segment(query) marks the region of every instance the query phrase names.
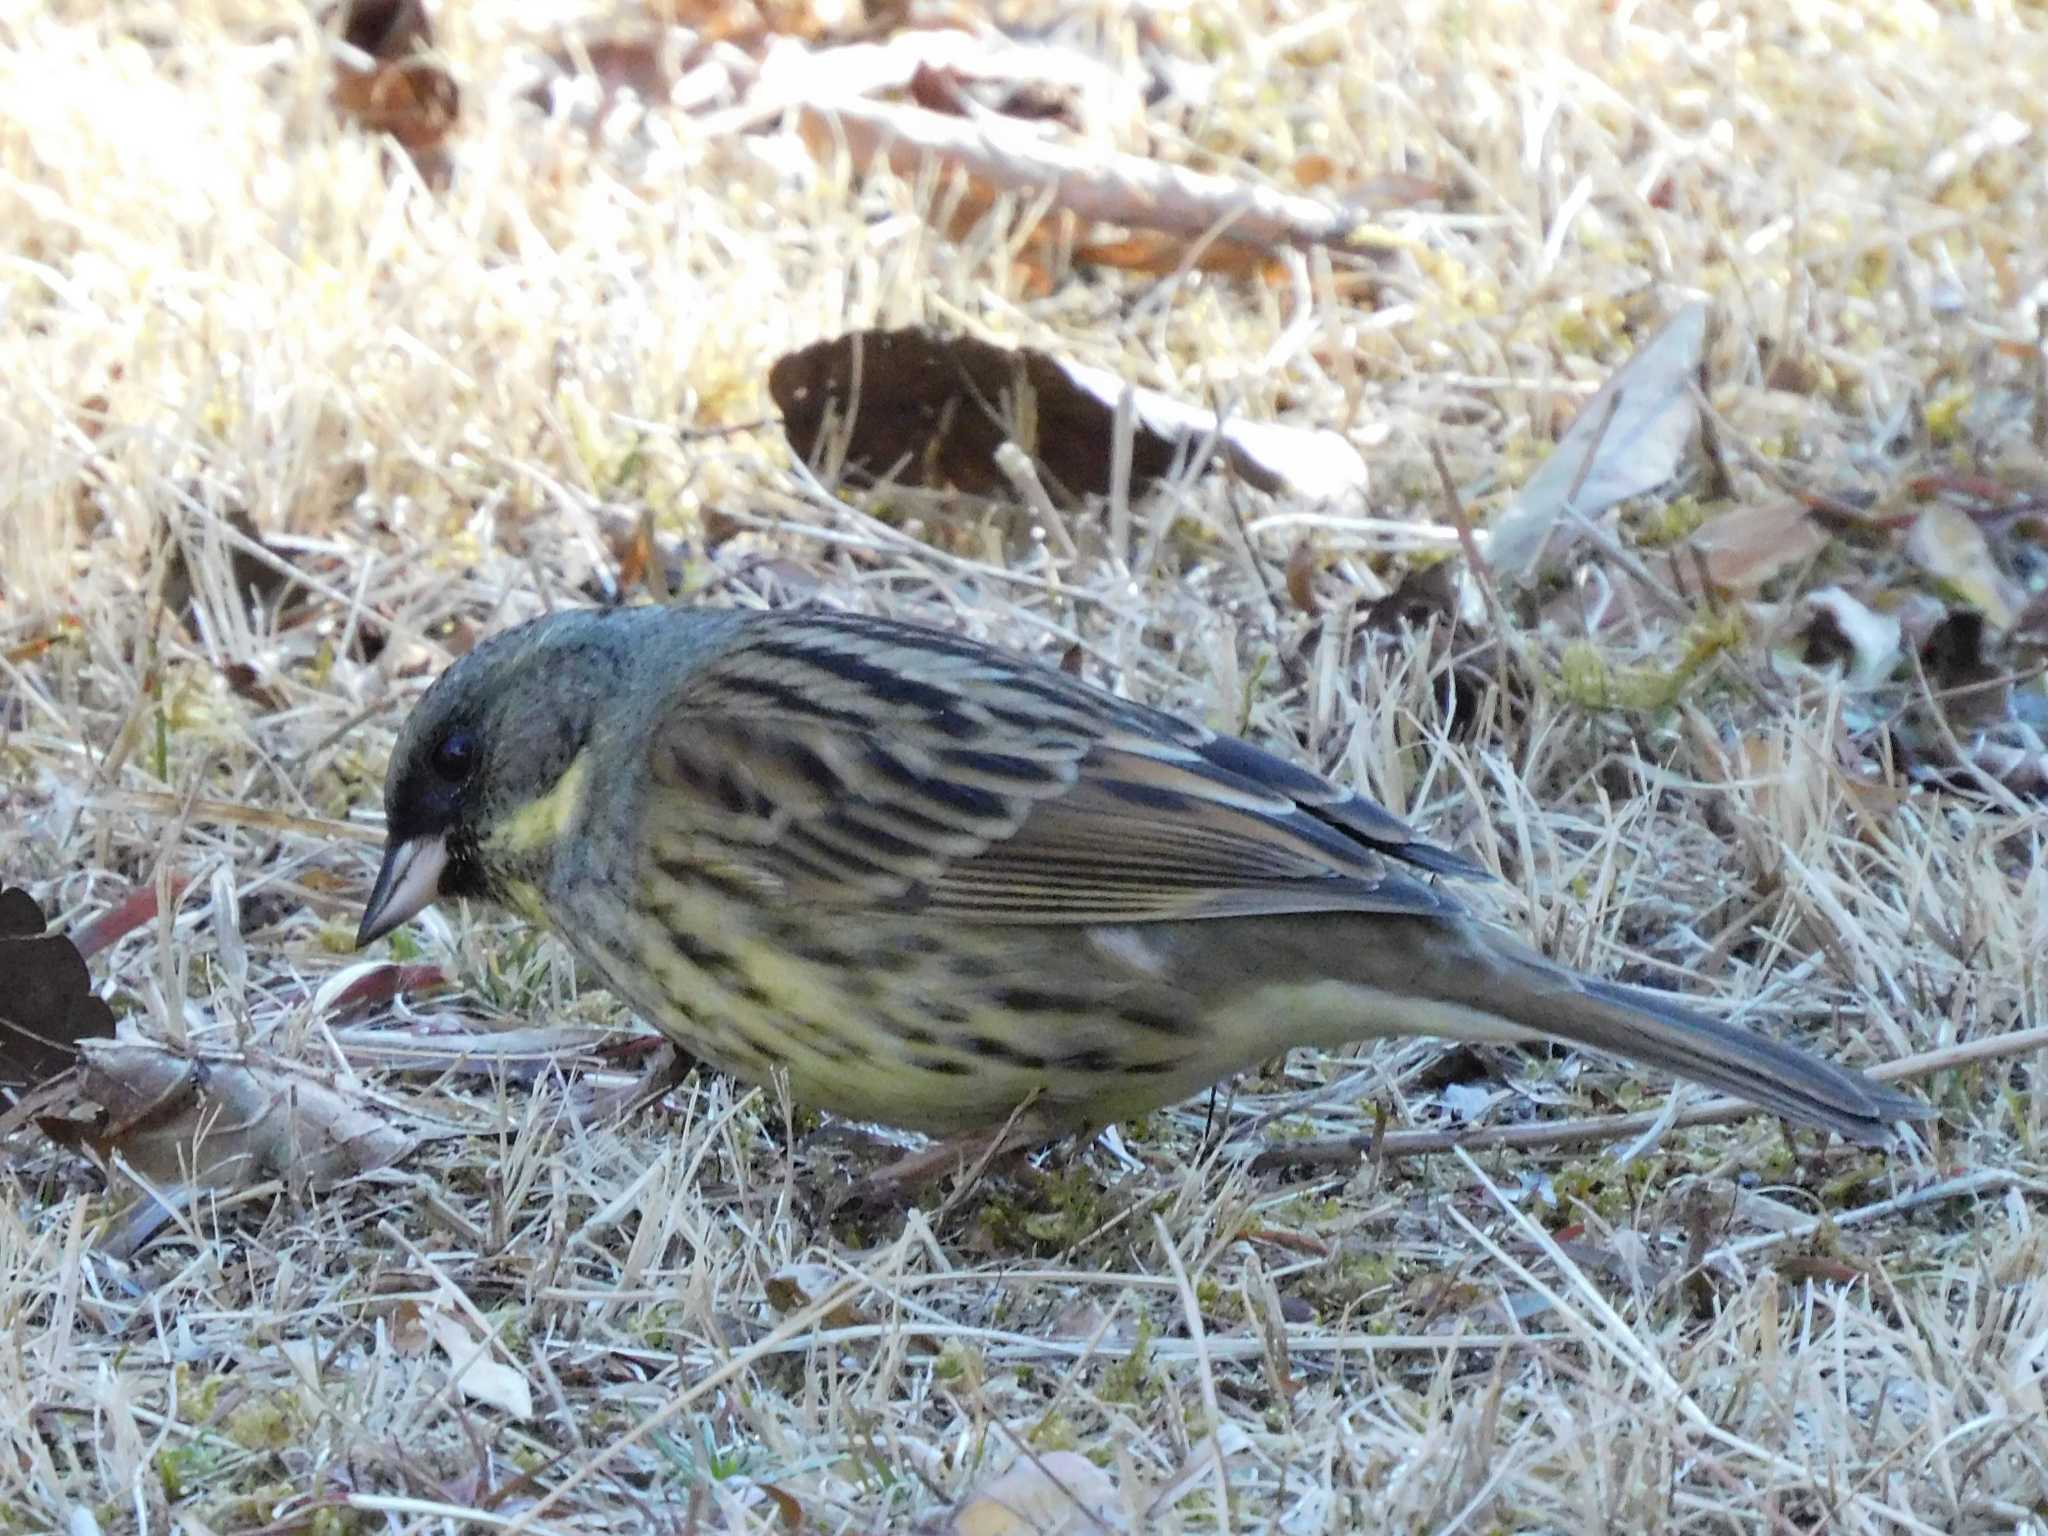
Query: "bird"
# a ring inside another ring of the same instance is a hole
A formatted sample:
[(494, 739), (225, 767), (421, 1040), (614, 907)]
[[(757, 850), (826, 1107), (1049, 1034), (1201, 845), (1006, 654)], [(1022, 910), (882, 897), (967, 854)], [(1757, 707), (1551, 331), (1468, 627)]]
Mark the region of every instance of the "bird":
[(811, 607), (782, 610), (648, 605), (559, 611), (485, 639), (431, 684), (399, 729), (385, 781), (386, 848), (356, 936), (364, 948), (440, 899), (492, 902), (560, 935), (617, 997), (699, 1061), (758, 1086), (784, 1075), (795, 1104), (958, 1142), (1003, 1131), (1016, 1145), (1090, 1132), (1186, 1099), (1299, 1045), (1331, 1048), (1391, 1035), (1496, 1043), (1560, 1042), (1711, 1087), (1794, 1122), (1881, 1147), (1928, 1106), (1804, 1050), (1699, 1012), (1672, 994), (1571, 971), (1467, 907), (1452, 887), (1490, 875), (1356, 792), (1272, 752), (961, 634), (921, 623)]

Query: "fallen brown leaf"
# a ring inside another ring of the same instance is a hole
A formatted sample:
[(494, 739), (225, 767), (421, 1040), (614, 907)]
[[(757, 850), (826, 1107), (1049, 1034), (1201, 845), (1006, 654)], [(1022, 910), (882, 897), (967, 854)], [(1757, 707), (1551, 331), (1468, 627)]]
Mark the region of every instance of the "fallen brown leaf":
[(878, 163), (913, 181), (933, 168), (961, 174), (999, 193), (1047, 200), (1049, 206), (1089, 221), (1170, 234), (1187, 241), (1222, 237), (1264, 250), (1323, 248), (1361, 260), (1379, 260), (1389, 241), (1360, 210), (1272, 187), (1252, 179), (1196, 170), (1102, 148), (1072, 135), (1047, 133), (1038, 125), (992, 115), (964, 118), (911, 105), (861, 100), (823, 83), (783, 103), (796, 113), (806, 142), (819, 157), (847, 154), (860, 169)]
[(1083, 241), (1073, 246), (1072, 259), (1077, 266), (1091, 266), (1166, 276), (1187, 267), (1212, 274), (1273, 282), (1284, 280), (1285, 268), (1271, 250), (1220, 237), (1198, 246), (1181, 237), (1141, 231), (1114, 239)]
[(901, 484), (946, 486), (981, 495), (1010, 487), (997, 453), (1012, 442), (1034, 458), (1044, 475), (1071, 496), (1110, 491), (1119, 398), (1129, 388), (1133, 404), (1130, 489), (1140, 492), (1191, 459), (1213, 437), (1220, 457), (1257, 488), (1326, 499), (1364, 488), (1367, 468), (1355, 449), (1336, 433), (1239, 420), (1226, 421), (1152, 390), (1128, 387), (1114, 375), (1031, 349), (1007, 349), (979, 339), (913, 329), (858, 332), (810, 345), (776, 361), (768, 383), (794, 452), (816, 463), (836, 440), (843, 447), (845, 472), (859, 484), (889, 479)]
[[(116, 943), (129, 933), (156, 919), (160, 911), (157, 887), (153, 884), (136, 887), (129, 895), (78, 930), (73, 936), (80, 954), (87, 959)], [(170, 875), (166, 882), (170, 900), (175, 903), (191, 882), (188, 876)]]
[(1368, 605), (1361, 618), (1361, 627), (1369, 632), (1397, 634), (1404, 628), (1423, 630), (1434, 620), (1449, 623), (1458, 613), (1457, 565), (1450, 560), (1441, 560), (1408, 570), (1392, 591)]
[[(787, 1264), (766, 1278), (763, 1287), (766, 1299), (777, 1312), (787, 1314), (801, 1311), (824, 1300), (843, 1285), (845, 1277), (841, 1271), (828, 1265), (812, 1262)], [(867, 1320), (866, 1315), (850, 1293), (846, 1298), (826, 1312), (820, 1320), (825, 1327), (851, 1327)]]
[(447, 973), (438, 965), (380, 963), (365, 969), (332, 997), (325, 999), (326, 1012), (339, 1016), (353, 1009), (381, 1007), (401, 995), (412, 995), (444, 989), (451, 984)]
[(1321, 563), (1312, 538), (1304, 536), (1292, 547), (1285, 568), (1285, 584), (1289, 599), (1297, 611), (1312, 617), (1321, 611), (1322, 601), (1316, 590), (1316, 580), (1320, 573)]
[(1920, 642), (1920, 658), (1935, 699), (1952, 728), (1960, 736), (2004, 720), (2011, 710), (2014, 671), (2004, 656), (1991, 656), (1986, 615), (1974, 609), (1955, 609), (1933, 627)]
[(428, 1304), (421, 1309), (419, 1323), (448, 1359), (456, 1388), (465, 1398), (495, 1408), (516, 1420), (530, 1419), (534, 1410), (531, 1388), (522, 1370), (501, 1355), (503, 1347), (480, 1336), (472, 1320), (441, 1304)]
[(1708, 580), (1719, 593), (1751, 597), (1776, 577), (1809, 562), (1828, 545), (1829, 536), (1796, 500), (1786, 499), (1742, 505), (1711, 518), (1692, 533), (1673, 555), (1673, 584), (1681, 588), (1703, 566)]
[(106, 1152), (119, 1152), (141, 1174), (167, 1182), (185, 1180), (210, 1189), (233, 1188), (266, 1177), (290, 1175), (319, 1186), (389, 1165), (410, 1152), (416, 1139), (360, 1096), (303, 1067), (256, 1053), (188, 1053), (154, 1041), (105, 1039), (85, 1042), (81, 1050), (83, 1092), (106, 1111), (106, 1123), (94, 1140)]
[(174, 528), (168, 521), (162, 526), (167, 552), (158, 592), (166, 608), (196, 634), (200, 626), (198, 588), (194, 574), (194, 564), (207, 565), (213, 552), (204, 547), (218, 539), (225, 557), (231, 593), (252, 615), (274, 612), (280, 616), (304, 605), (311, 594), (295, 576), (289, 558), (263, 539), (247, 508), (231, 506), (222, 511), (218, 528), (195, 516)]

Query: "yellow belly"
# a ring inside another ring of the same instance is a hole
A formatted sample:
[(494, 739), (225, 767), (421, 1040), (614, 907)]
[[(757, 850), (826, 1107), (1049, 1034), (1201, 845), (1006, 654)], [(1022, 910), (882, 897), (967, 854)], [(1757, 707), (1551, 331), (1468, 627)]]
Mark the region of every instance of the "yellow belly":
[(1220, 1076), (1185, 1010), (1138, 1009), (1109, 976), (1053, 992), (1026, 984), (1047, 971), (1043, 958), (1017, 952), (1045, 940), (1024, 930), (944, 931), (910, 919), (851, 916), (843, 922), (804, 920), (767, 932), (760, 909), (712, 886), (688, 885), (659, 874), (641, 882), (638, 902), (609, 923), (557, 913), (553, 925), (646, 1020), (708, 1064), (764, 1086), (783, 1072), (798, 1104), (935, 1133), (997, 1125), (1026, 1102), (1049, 1125), (1101, 1123), (1187, 1096)]

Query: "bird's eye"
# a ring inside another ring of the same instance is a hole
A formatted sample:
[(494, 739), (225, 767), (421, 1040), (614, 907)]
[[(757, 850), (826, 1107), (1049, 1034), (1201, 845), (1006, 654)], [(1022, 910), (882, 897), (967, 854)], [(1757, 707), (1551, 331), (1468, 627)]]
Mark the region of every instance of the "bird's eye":
[(452, 784), (465, 781), (474, 769), (477, 755), (474, 738), (466, 732), (456, 732), (442, 738), (433, 750), (432, 765), (438, 777)]

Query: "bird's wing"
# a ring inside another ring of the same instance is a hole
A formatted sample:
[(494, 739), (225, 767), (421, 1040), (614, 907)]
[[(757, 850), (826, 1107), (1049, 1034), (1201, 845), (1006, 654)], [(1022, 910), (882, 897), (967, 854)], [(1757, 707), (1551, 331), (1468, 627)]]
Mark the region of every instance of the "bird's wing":
[(1095, 923), (1328, 910), (1441, 913), (1458, 910), (1454, 900), (1402, 870), (1402, 865), (1456, 876), (1482, 873), (1370, 802), (1244, 742), (1139, 706), (957, 636), (844, 616), (763, 616), (732, 649), (702, 665), (680, 686), (651, 740), (646, 818), (653, 853), (796, 902), (925, 912), (979, 922)]

